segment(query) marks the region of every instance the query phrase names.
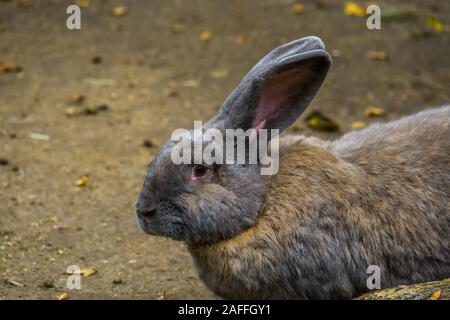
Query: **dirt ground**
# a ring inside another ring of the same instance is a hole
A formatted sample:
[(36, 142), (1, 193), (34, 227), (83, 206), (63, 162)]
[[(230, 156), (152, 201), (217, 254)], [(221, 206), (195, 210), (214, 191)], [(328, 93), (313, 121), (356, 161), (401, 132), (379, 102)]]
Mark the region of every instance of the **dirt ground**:
[[(151, 0), (109, 1), (91, 0), (82, 10), (82, 29), (71, 31), (66, 28), (66, 7), (74, 1), (41, 0), (16, 1), (1, 0), (0, 5), (0, 61), (18, 64), (22, 70), (13, 69), (0, 74), (0, 299), (54, 299), (57, 294), (67, 291), (71, 299), (158, 299), (164, 292), (168, 299), (215, 298), (198, 279), (190, 257), (182, 243), (146, 235), (137, 228), (133, 206), (150, 160), (175, 128), (192, 128), (194, 120), (207, 120), (214, 115), (224, 98), (248, 70), (270, 49), (282, 43), (307, 35), (318, 35), (323, 39), (334, 58), (334, 64), (322, 89), (305, 114), (316, 109), (336, 121), (342, 129), (336, 134), (317, 132), (308, 128), (302, 117), (291, 130), (330, 139), (349, 130), (354, 121), (370, 122), (395, 118), (427, 107), (449, 103), (450, 33), (427, 24), (427, 18), (435, 16), (447, 27), (450, 23), (450, 1), (376, 1), (387, 16), (380, 30), (368, 31), (363, 17), (349, 17), (344, 14), (343, 1), (332, 0), (300, 1), (305, 7), (304, 13), (294, 14), (291, 0), (214, 1), (200, 0), (183, 1)], [(97, 269), (97, 274), (82, 278), (81, 290), (67, 290), (65, 270), (71, 265)], [(363, 111), (372, 106), (383, 108), (386, 114), (381, 118), (368, 118)], [(372, 50), (387, 52), (388, 60), (372, 60), (365, 55)], [(128, 13), (119, 17), (111, 14), (112, 8), (122, 4), (127, 5)], [(90, 178), (87, 186), (77, 187), (74, 182), (86, 175)], [(78, 93), (86, 97), (83, 103), (71, 102)], [(210, 31), (210, 41), (201, 41), (199, 34)]]

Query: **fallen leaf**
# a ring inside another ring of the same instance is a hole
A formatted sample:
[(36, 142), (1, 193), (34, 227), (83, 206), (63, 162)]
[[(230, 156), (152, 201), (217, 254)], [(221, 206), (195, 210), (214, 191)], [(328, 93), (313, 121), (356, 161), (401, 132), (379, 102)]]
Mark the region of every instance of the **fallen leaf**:
[(90, 0), (78, 0), (74, 3), (77, 3), (75, 4), (81, 7), (88, 7), (90, 4)]
[(368, 107), (364, 112), (365, 115), (369, 117), (379, 117), (385, 115), (385, 111), (381, 108), (377, 107)]
[(0, 74), (3, 73), (17, 73), (23, 70), (22, 69), (22, 68), (16, 64), (14, 63), (9, 63), (0, 61)]
[(63, 292), (63, 293), (56, 295), (56, 299), (59, 300), (65, 300), (69, 299), (69, 296), (67, 292)]
[(250, 43), (250, 39), (247, 37), (243, 35), (239, 35), (235, 37), (235, 43), (241, 45), (248, 45)]
[(167, 296), (165, 291), (163, 291), (163, 294), (158, 297), (158, 300), (167, 300)]
[(81, 94), (75, 93), (70, 95), (69, 100), (72, 103), (76, 103), (78, 104), (84, 102), (85, 98), (85, 96)]
[(432, 294), (429, 298), (428, 300), (438, 300), (440, 298), (441, 294), (441, 290), (438, 290)]
[(319, 131), (330, 132), (334, 132), (339, 130), (339, 125), (335, 122), (318, 111), (313, 111), (305, 120), (309, 127)]
[(292, 6), (292, 10), (294, 14), (300, 14), (304, 12), (305, 10), (305, 6), (302, 4), (298, 3), (294, 3)]
[(79, 272), (73, 271), (65, 272), (65, 274), (71, 275), (78, 274), (84, 277), (89, 277), (97, 273), (97, 269), (95, 268), (83, 268), (85, 269), (80, 269)]
[(213, 78), (223, 78), (227, 77), (229, 73), (228, 69), (220, 69), (216, 70), (212, 70), (214, 71), (210, 72), (210, 76)]
[(83, 187), (87, 186), (89, 182), (89, 178), (87, 176), (83, 176), (83, 177), (75, 182), (75, 186), (79, 187)]
[(428, 17), (426, 21), (429, 26), (433, 27), (436, 31), (441, 32), (445, 30), (444, 24), (439, 20), (439, 18), (432, 16), (430, 17)]
[(120, 5), (113, 8), (111, 12), (113, 16), (117, 16), (118, 17), (126, 15), (128, 12), (128, 7), (124, 5)]
[(365, 8), (353, 2), (347, 2), (344, 7), (344, 11), (345, 15), (349, 16), (353, 16), (362, 17), (366, 15), (366, 11)]
[(361, 129), (365, 127), (366, 127), (366, 123), (363, 121), (356, 121), (352, 123), (351, 126), (352, 129)]
[(381, 61), (385, 61), (389, 59), (389, 57), (387, 53), (383, 51), (368, 51), (367, 53), (366, 51), (366, 56), (368, 59)]
[(205, 42), (209, 42), (211, 40), (212, 36), (211, 32), (210, 32), (206, 30), (202, 32), (201, 32), (199, 36), (200, 41)]
[(88, 268), (84, 269), (80, 269), (80, 274), (85, 277), (89, 277), (97, 273), (97, 270), (94, 268)]
[(55, 223), (58, 223), (59, 220), (57, 216), (53, 216), (49, 218), (49, 220)]

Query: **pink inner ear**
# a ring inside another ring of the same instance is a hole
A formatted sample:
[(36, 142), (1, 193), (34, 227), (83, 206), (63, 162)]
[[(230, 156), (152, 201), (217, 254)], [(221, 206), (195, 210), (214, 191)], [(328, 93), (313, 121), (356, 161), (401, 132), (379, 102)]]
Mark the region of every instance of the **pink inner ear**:
[(284, 108), (288, 107), (287, 103), (290, 98), (301, 89), (300, 84), (303, 77), (303, 73), (301, 68), (296, 68), (294, 69), (285, 71), (275, 75), (265, 82), (262, 87), (261, 92), (260, 99), (257, 107), (257, 111), (254, 119), (252, 123), (252, 128), (256, 130), (264, 128), (269, 119), (277, 118), (282, 113)]

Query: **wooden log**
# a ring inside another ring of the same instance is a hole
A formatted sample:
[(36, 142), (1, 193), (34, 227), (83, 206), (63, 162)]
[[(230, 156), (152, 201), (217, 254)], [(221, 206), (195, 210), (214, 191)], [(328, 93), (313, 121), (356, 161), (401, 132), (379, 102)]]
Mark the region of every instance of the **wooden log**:
[(411, 285), (403, 285), (391, 288), (373, 291), (356, 298), (356, 300), (450, 300), (450, 278), (443, 280)]

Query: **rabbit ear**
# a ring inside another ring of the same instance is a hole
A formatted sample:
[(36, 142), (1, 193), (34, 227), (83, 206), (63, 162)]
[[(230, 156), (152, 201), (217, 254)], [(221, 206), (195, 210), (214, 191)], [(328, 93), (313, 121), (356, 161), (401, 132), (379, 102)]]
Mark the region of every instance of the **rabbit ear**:
[(321, 85), (327, 73), (331, 63), (330, 55), (326, 52), (322, 41), (316, 37), (305, 37), (279, 47), (273, 50), (259, 61), (242, 80), (240, 83), (224, 102), (218, 114), (209, 124), (213, 126), (235, 129), (278, 129), (282, 131), (291, 125), (301, 114), (308, 105)]

